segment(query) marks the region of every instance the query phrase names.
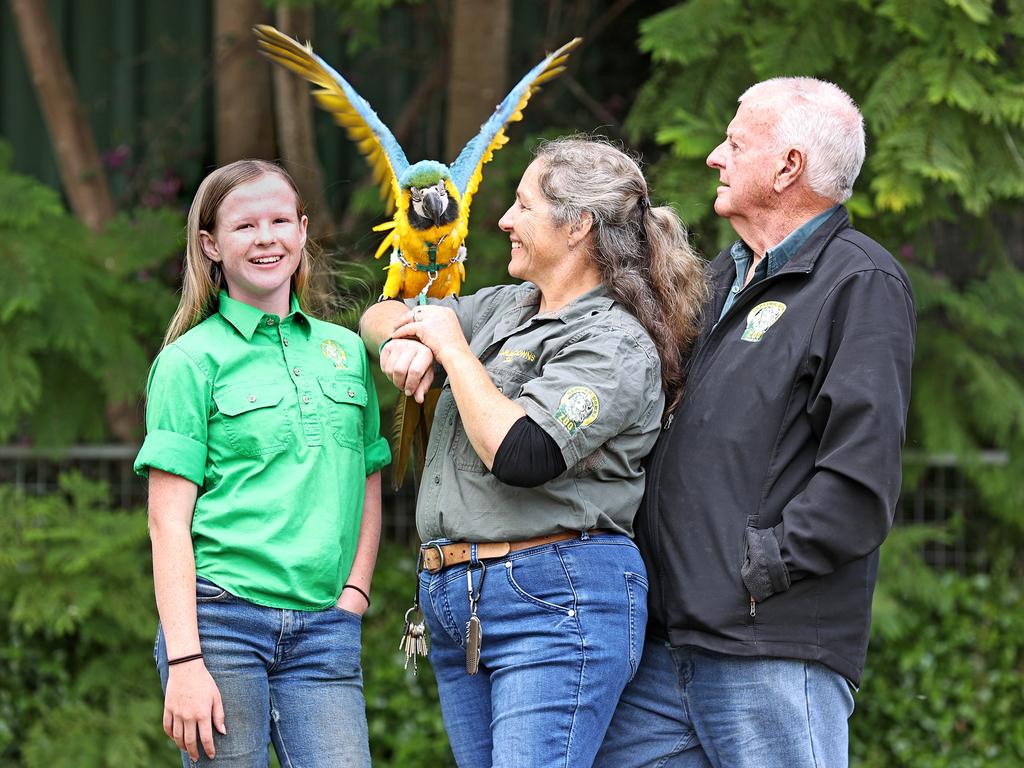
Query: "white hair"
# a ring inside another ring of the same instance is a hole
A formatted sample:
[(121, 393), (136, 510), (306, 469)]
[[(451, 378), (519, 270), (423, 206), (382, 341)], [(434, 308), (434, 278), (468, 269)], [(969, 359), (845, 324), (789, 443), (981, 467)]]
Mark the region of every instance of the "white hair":
[(856, 104), (848, 94), (832, 83), (808, 77), (778, 77), (752, 85), (738, 98), (740, 103), (757, 101), (758, 105), (772, 110), (776, 118), (774, 135), (779, 151), (794, 147), (802, 149), (806, 155), (808, 184), (814, 192), (840, 204), (849, 198), (865, 157), (865, 135), (863, 118)]

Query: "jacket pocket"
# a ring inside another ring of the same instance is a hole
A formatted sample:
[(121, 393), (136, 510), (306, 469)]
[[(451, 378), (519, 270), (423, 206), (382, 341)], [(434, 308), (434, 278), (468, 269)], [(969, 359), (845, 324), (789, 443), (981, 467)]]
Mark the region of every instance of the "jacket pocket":
[(353, 378), (333, 378), (319, 377), (318, 381), (325, 398), (328, 427), (332, 432), (334, 438), (340, 445), (357, 450), (363, 450), (365, 410), (368, 400), (368, 393), (362, 380)]
[(223, 419), (224, 430), (233, 449), (241, 455), (252, 456), (279, 452), (285, 448), (288, 434), (288, 424), (285, 407), (281, 405), (284, 395), (284, 387), (278, 384), (264, 383), (227, 386), (213, 391), (213, 399)]

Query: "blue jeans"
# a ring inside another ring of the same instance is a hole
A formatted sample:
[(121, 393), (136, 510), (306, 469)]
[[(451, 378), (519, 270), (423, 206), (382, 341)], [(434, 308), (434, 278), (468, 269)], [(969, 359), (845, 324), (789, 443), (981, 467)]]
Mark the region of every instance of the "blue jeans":
[(845, 768), (848, 763), (848, 720), (855, 704), (849, 687), (844, 677), (819, 663), (779, 658), (723, 655), (689, 646), (675, 648), (650, 640), (646, 643), (641, 668), (624, 692), (595, 765), (607, 768), (638, 768), (642, 766), (684, 768)]
[[(228, 735), (215, 734), (216, 758), (211, 761), (200, 746), (200, 762), (194, 763), (182, 752), (183, 767), (210, 766), (217, 768), (265, 768), (269, 762), (269, 745), (272, 741), (282, 768), (369, 766), (370, 762), (360, 659), (361, 619), (355, 614), (336, 608), (311, 612), (276, 609), (256, 605), (228, 593), (208, 580), (198, 578), (196, 587), (199, 633), (204, 662), (221, 692)], [(164, 689), (168, 675), (166, 650), (162, 630), (158, 632), (154, 655)]]
[[(596, 535), (521, 550), (504, 558), (485, 561), (486, 572), (477, 609), (484, 630), (479, 673), (472, 676), (466, 673), (465, 630), (469, 615), (466, 563), (420, 577), (420, 595), (430, 635), (430, 658), (438, 683), (444, 721), (457, 763), (467, 768), (521, 766), (532, 768), (590, 766), (622, 690), (639, 665), (646, 622), (647, 581), (644, 565), (633, 542), (624, 535)], [(473, 586), (480, 585), (481, 567), (472, 566)]]

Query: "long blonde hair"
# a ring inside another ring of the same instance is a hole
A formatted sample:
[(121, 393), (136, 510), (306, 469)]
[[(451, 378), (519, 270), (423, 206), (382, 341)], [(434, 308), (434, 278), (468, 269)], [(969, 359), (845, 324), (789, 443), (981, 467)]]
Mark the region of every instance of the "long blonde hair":
[[(266, 174), (275, 174), (285, 180), (294, 192), (298, 217), (305, 215), (305, 205), (294, 181), (284, 169), (271, 162), (255, 159), (243, 159), (217, 169), (208, 175), (199, 186), (188, 215), (186, 249), (181, 298), (178, 306), (168, 326), (162, 346), (166, 347), (215, 311), (219, 292), (227, 287), (220, 264), (209, 259), (201, 247), (199, 231), (211, 232), (215, 229), (217, 215), (224, 200), (233, 190)], [(304, 310), (315, 312), (327, 305), (327, 296), (319, 278), (322, 272), (320, 266), (321, 250), (308, 238), (300, 256), (299, 264), (292, 278), (292, 289)]]
[(576, 224), (586, 212), (592, 217), (592, 256), (610, 296), (632, 313), (650, 335), (660, 356), (663, 385), (670, 409), (679, 401), (685, 376), (683, 358), (698, 333), (702, 311), (708, 296), (704, 262), (690, 244), (685, 226), (671, 207), (651, 207), (647, 183), (637, 162), (609, 142), (588, 137), (572, 136), (541, 143), (535, 155), (542, 163), (539, 179), (540, 190), (550, 206), (555, 224)]

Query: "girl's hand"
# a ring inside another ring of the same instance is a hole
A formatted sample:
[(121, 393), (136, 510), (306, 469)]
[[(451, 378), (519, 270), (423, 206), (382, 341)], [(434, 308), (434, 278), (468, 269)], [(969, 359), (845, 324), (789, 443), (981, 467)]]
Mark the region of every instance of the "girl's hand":
[(163, 719), (163, 731), (173, 740), (180, 750), (187, 752), (191, 760), (198, 761), (200, 742), (208, 758), (214, 759), (215, 754), (213, 728), (223, 735), (227, 734), (224, 711), (220, 692), (202, 660), (198, 659), (169, 667)]

